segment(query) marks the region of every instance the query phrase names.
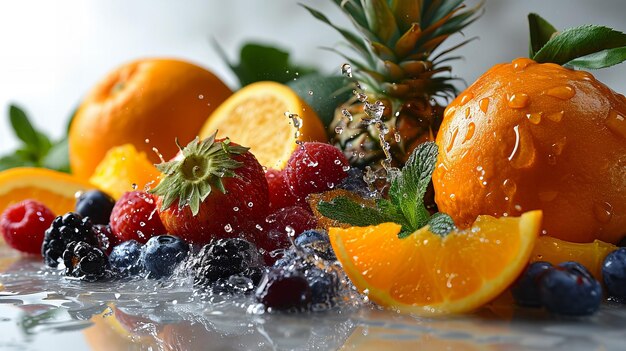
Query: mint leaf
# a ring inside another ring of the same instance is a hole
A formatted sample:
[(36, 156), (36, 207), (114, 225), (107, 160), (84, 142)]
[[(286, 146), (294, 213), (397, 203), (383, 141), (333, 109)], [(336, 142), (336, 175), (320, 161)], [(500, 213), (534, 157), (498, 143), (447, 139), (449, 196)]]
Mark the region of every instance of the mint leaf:
[(368, 226), (388, 222), (395, 222), (395, 218), (391, 217), (377, 209), (360, 204), (344, 196), (339, 196), (329, 201), (320, 201), (317, 207), (318, 211), (324, 216), (340, 222), (356, 226)]
[(41, 147), (40, 142), (41, 144), (39, 133), (35, 130), (25, 112), (20, 108), (15, 105), (9, 105), (9, 120), (17, 137), (25, 143), (28, 148), (36, 154), (39, 154)]
[(457, 229), (451, 217), (447, 214), (439, 212), (434, 214), (430, 219), (428, 223), (430, 231), (441, 236), (445, 236), (451, 232), (452, 230)]
[(428, 142), (419, 145), (410, 156), (400, 174), (392, 180), (389, 190), (389, 196), (393, 204), (402, 212), (407, 223), (411, 229), (415, 230), (425, 225), (430, 217), (430, 215), (424, 205), (423, 200), (434, 169), (438, 152), (437, 145), (433, 142)]
[(529, 27), (530, 31), (530, 57), (532, 57), (549, 41), (553, 34), (557, 32), (557, 29), (539, 15), (531, 12), (528, 16)]
[(0, 157), (0, 171), (12, 168), (19, 167), (34, 166), (31, 160), (24, 160), (20, 155), (16, 154), (10, 154), (12, 155), (7, 155)]
[(607, 27), (594, 25), (585, 25), (565, 30), (552, 37), (532, 58), (536, 61), (542, 63), (550, 62), (562, 65), (579, 58), (605, 50), (618, 48), (626, 46), (626, 34)]
[(46, 168), (68, 173), (70, 172), (69, 158), (68, 143), (67, 139), (63, 139), (52, 146), (48, 153), (47, 153), (43, 159), (43, 166)]

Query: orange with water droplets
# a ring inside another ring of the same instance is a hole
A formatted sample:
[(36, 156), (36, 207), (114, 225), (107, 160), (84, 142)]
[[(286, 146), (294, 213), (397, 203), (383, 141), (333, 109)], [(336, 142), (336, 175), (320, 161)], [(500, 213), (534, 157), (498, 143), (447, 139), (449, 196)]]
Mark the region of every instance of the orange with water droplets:
[(160, 162), (159, 158), (153, 150), (154, 147), (167, 159), (174, 157), (179, 150), (174, 142), (177, 137), (182, 146), (195, 138), (200, 128), (208, 117), (232, 92), (221, 80), (212, 73), (191, 63), (172, 59), (143, 59), (125, 64), (112, 71), (97, 84), (82, 102), (73, 120), (69, 133), (69, 153), (72, 172), (81, 179), (88, 179), (110, 148), (128, 143), (132, 144), (140, 151), (145, 152), (152, 164)]
[(330, 228), (329, 235), (334, 251), (348, 276), (358, 289), (379, 305), (411, 314), (426, 315), (469, 312), (476, 309), (500, 295), (518, 276), (526, 266), (539, 233), (542, 215), (540, 211), (531, 211), (519, 217), (497, 218), (480, 215), (470, 229), (453, 231), (444, 237), (432, 233), (427, 225), (403, 239), (397, 238), (401, 227), (393, 222), (367, 227)]
[[(591, 242), (596, 239), (614, 243), (626, 235), (626, 110), (626, 99), (598, 81), (588, 72), (571, 70), (552, 63), (539, 64), (528, 58), (519, 58), (510, 63), (495, 65), (449, 105), (436, 140), (440, 151), (433, 179), (437, 203), (441, 211), (450, 214), (458, 226), (467, 228), (481, 213), (496, 216), (517, 216), (526, 211), (540, 209), (544, 214), (542, 230), (550, 236), (573, 242)], [(471, 109), (470, 118), (466, 118), (465, 109)]]

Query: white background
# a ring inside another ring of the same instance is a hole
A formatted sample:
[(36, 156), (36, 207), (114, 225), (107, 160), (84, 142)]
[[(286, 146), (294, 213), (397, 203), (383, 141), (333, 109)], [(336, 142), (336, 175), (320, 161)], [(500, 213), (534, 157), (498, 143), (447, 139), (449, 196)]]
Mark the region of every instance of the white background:
[[(214, 0), (206, 1), (104, 0), (100, 1), (72, 0), (37, 1), (31, 0), (8, 0), (0, 2), (0, 154), (11, 150), (18, 144), (8, 125), (7, 108), (9, 102), (17, 103), (26, 109), (36, 126), (57, 138), (63, 134), (68, 116), (88, 89), (110, 70), (122, 63), (139, 57), (162, 56), (185, 58), (213, 70), (231, 86), (235, 86), (234, 78), (215, 53), (209, 39), (215, 37), (234, 58), (241, 43), (253, 39), (279, 44), (292, 52), (296, 61), (315, 64), (327, 72), (338, 72), (343, 60), (334, 54), (321, 50), (318, 46), (333, 46), (340, 41), (339, 36), (326, 26), (312, 18), (295, 0)], [(531, 11), (540, 13), (559, 29), (589, 23), (602, 24), (626, 32), (626, 2), (618, 0), (553, 0), (487, 1), (485, 15), (465, 32), (466, 38), (478, 35), (480, 39), (459, 50), (466, 60), (456, 63), (454, 74), (471, 82), (494, 64), (527, 55), (528, 35), (526, 16)], [(626, 64), (594, 73), (617, 92), (626, 92)], [(338, 24), (349, 26), (347, 21), (330, 1), (300, 0), (308, 5), (324, 11)], [(463, 39), (459, 34), (454, 40)]]

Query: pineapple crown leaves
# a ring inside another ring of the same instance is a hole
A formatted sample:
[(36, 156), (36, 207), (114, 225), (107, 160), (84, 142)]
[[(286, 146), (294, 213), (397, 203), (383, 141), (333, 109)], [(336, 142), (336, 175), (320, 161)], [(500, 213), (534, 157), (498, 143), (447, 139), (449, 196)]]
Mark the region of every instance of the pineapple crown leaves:
[(221, 141), (215, 141), (217, 132), (202, 141), (197, 137), (184, 148), (180, 146), (177, 139), (176, 143), (181, 152), (181, 156), (177, 157), (170, 161), (161, 163), (156, 165), (157, 169), (163, 173), (162, 181), (150, 192), (163, 198), (161, 210), (168, 209), (177, 199), (179, 208), (189, 206), (194, 216), (198, 214), (201, 203), (210, 195), (214, 187), (226, 195), (226, 190), (222, 180), (227, 177), (237, 177), (235, 170), (244, 164), (233, 159), (232, 155), (238, 155), (248, 152), (248, 148), (231, 144), (228, 138)]
[(460, 31), (479, 18), (481, 14), (482, 1), (476, 7), (467, 9), (461, 0), (332, 0), (350, 19), (358, 34), (334, 24), (322, 13), (302, 4), (314, 17), (336, 29), (347, 42), (349, 48), (360, 56), (361, 60), (350, 57), (339, 50), (328, 48), (342, 56), (358, 69), (357, 79), (378, 92), (394, 97), (403, 97), (418, 94), (422, 97), (439, 96), (446, 97), (453, 96), (458, 92), (451, 82), (454, 78), (447, 76), (438, 76), (439, 73), (451, 71), (451, 67), (442, 63), (462, 58), (458, 56), (448, 56), (449, 53), (475, 39), (470, 38), (451, 48), (441, 51), (436, 56), (430, 57), (449, 36)]
[(390, 199), (378, 198), (374, 206), (368, 206), (356, 202), (344, 196), (339, 196), (327, 202), (321, 201), (317, 207), (321, 214), (339, 222), (357, 226), (364, 226), (375, 225), (386, 222), (392, 222), (400, 224), (402, 228), (399, 237), (404, 238), (425, 225), (429, 225), (429, 229), (434, 233), (444, 236), (456, 228), (449, 215), (442, 213), (436, 213), (431, 216), (424, 204), (423, 199), (434, 169), (438, 153), (437, 145), (433, 142), (427, 142), (420, 145), (414, 150), (401, 172), (392, 179), (388, 194)]
[(556, 63), (570, 68), (587, 69), (599, 69), (618, 64), (626, 60), (626, 34), (607, 27), (595, 25), (584, 25), (564, 30), (560, 32), (545, 19), (531, 12), (528, 16), (530, 35), (530, 58), (541, 63)]

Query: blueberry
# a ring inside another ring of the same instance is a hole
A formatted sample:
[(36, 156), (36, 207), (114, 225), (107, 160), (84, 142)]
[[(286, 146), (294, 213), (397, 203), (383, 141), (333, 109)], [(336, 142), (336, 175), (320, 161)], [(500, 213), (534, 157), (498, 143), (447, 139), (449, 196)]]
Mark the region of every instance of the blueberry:
[(364, 197), (371, 197), (372, 194), (369, 189), (367, 184), (364, 180), (364, 174), (362, 170), (358, 168), (353, 167), (346, 171), (347, 175), (336, 188), (347, 190), (358, 194)]
[(602, 298), (602, 291), (600, 283), (593, 277), (585, 267), (575, 262), (566, 262), (546, 271), (540, 278), (540, 288), (542, 304), (550, 312), (555, 314), (573, 316), (586, 316), (595, 313), (599, 308)]
[(328, 242), (329, 240), (328, 235), (325, 231), (321, 230), (317, 230), (311, 229), (312, 230), (307, 230), (303, 232), (296, 238), (294, 242), (296, 246), (301, 246), (315, 242), (320, 241)]
[(155, 236), (149, 239), (145, 246), (140, 259), (141, 259), (143, 266), (149, 274), (150, 278), (158, 279), (164, 277), (170, 276), (178, 264), (184, 260), (189, 255), (189, 245), (178, 237), (167, 235)]
[(540, 279), (544, 273), (554, 267), (548, 262), (539, 261), (531, 264), (527, 268), (514, 284), (511, 289), (513, 297), (518, 305), (528, 307), (541, 307), (542, 304), (540, 290)]
[(332, 305), (333, 298), (335, 296), (339, 286), (339, 280), (336, 274), (332, 271), (326, 271), (317, 267), (313, 267), (306, 270), (305, 275), (311, 289), (311, 302), (314, 304), (323, 304), (327, 306)]
[(311, 288), (304, 274), (298, 270), (289, 270), (278, 268), (271, 268), (263, 277), (255, 293), (256, 299), (270, 309), (275, 310), (302, 310), (307, 308), (311, 302), (312, 294)]
[(113, 270), (117, 273), (123, 276), (136, 275), (141, 271), (142, 266), (140, 261), (143, 245), (134, 240), (129, 240), (114, 247), (109, 256), (109, 262)]
[(98, 190), (90, 190), (81, 194), (77, 200), (75, 208), (77, 213), (84, 217), (89, 217), (93, 224), (101, 224), (105, 225), (109, 223), (110, 216), (116, 201), (110, 196), (103, 192)]
[(605, 259), (602, 268), (602, 275), (605, 286), (607, 290), (607, 294), (612, 297), (621, 302), (626, 302), (626, 248), (621, 248), (608, 254)]

